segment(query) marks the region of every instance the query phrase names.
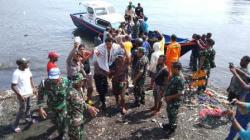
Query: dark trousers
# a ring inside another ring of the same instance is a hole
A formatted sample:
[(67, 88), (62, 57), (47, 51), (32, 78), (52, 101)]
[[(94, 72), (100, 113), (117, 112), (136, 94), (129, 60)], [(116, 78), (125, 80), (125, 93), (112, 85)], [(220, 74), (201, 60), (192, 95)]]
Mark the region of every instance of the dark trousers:
[(190, 66), (194, 72), (195, 71), (196, 71), (198, 67), (199, 54), (199, 50), (197, 45), (196, 47), (193, 48), (192, 51), (190, 58)]
[(94, 78), (97, 92), (99, 93), (100, 99), (102, 103), (105, 103), (105, 97), (108, 92), (108, 83), (107, 76), (101, 75), (96, 75), (95, 73)]
[(14, 123), (14, 127), (17, 127), (19, 124), (20, 119), (27, 117), (25, 118), (31, 118), (30, 109), (30, 97), (29, 97), (25, 99), (27, 100), (25, 101), (23, 101), (19, 100), (19, 110), (16, 116), (16, 119)]

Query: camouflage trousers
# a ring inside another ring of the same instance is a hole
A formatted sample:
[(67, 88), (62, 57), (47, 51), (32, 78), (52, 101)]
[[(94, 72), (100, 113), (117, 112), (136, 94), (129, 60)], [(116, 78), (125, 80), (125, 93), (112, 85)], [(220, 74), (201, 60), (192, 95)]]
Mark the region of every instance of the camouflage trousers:
[(67, 124), (66, 113), (67, 115), (66, 111), (62, 111), (52, 110), (51, 113), (51, 120), (54, 125), (55, 125), (56, 129), (57, 130), (59, 134), (61, 134), (65, 133), (65, 131)]
[(167, 105), (167, 109), (166, 107), (167, 114), (169, 121), (169, 125), (171, 129), (176, 129), (177, 127), (177, 120), (178, 110), (180, 106), (180, 104), (178, 103), (170, 103), (168, 104)]
[(74, 124), (69, 124), (69, 129), (68, 127), (69, 131), (68, 129), (68, 135), (70, 140), (85, 140), (84, 128), (84, 124), (82, 124), (78, 126), (72, 125)]
[(145, 102), (145, 88), (144, 87), (145, 79), (143, 79), (139, 80), (136, 84), (135, 82), (134, 89), (134, 94), (136, 102), (142, 101), (140, 102)]

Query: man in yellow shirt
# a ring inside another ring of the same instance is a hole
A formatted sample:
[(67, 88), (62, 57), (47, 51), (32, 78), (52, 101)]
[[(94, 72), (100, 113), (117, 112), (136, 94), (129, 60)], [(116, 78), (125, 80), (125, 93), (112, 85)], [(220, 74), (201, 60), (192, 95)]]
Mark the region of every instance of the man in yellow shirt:
[(133, 46), (131, 42), (130, 37), (127, 35), (126, 34), (125, 39), (124, 45), (126, 52), (127, 50), (127, 52), (130, 57), (131, 54), (131, 50)]
[(176, 35), (172, 34), (174, 35), (171, 35), (171, 43), (167, 46), (166, 59), (167, 57), (166, 64), (168, 68), (170, 76), (172, 73), (172, 65), (174, 62), (178, 62), (180, 57), (181, 51), (181, 45), (178, 43), (176, 41), (177, 38)]

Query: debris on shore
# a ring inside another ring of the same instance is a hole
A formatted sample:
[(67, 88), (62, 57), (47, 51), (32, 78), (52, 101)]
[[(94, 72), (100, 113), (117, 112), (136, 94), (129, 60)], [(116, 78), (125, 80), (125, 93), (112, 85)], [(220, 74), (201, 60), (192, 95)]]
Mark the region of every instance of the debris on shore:
[[(124, 140), (137, 139), (146, 140), (167, 139), (182, 140), (186, 139), (201, 140), (203, 139), (216, 140), (224, 139), (226, 136), (230, 127), (227, 117), (214, 117), (208, 116), (205, 118), (201, 119), (199, 115), (200, 110), (205, 107), (215, 107), (217, 106), (223, 109), (223, 105), (220, 103), (216, 104), (216, 100), (220, 100), (224, 97), (223, 94), (224, 91), (213, 88), (208, 89), (216, 93), (214, 97), (208, 98), (211, 96), (206, 94), (200, 95), (185, 96), (183, 100), (183, 104), (180, 109), (178, 116), (178, 127), (173, 138), (168, 138), (161, 127), (163, 123), (167, 122), (168, 120), (164, 104), (161, 110), (161, 114), (155, 117), (149, 108), (153, 106), (153, 95), (152, 90), (146, 91), (146, 104), (137, 108), (133, 108), (132, 106), (134, 99), (132, 94), (126, 95), (126, 100), (128, 109), (128, 113), (126, 115), (122, 115), (116, 107), (115, 104), (115, 98), (112, 96), (107, 96), (107, 110), (99, 113), (97, 117), (92, 119), (88, 118), (85, 125), (86, 135), (87, 139), (92, 140), (118, 140), (116, 139)], [(7, 91), (0, 94), (0, 123), (1, 121), (0, 130), (0, 139), (11, 140), (25, 140), (42, 140), (46, 139), (53, 129), (53, 127), (49, 120), (39, 120), (36, 113), (36, 108), (33, 108), (34, 111), (33, 116), (37, 118), (39, 122), (35, 124), (21, 125), (23, 132), (18, 134), (12, 132), (10, 126), (11, 122), (13, 122), (15, 118), (15, 114), (18, 106), (15, 96), (11, 91)], [(32, 107), (36, 107), (36, 98), (32, 98)], [(209, 101), (211, 98), (215, 102)]]

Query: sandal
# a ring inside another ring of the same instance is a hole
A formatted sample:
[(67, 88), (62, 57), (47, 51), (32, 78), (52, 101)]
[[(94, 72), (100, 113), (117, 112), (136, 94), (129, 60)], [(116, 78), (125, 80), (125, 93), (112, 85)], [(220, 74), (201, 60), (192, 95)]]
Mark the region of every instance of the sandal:
[(15, 127), (17, 128), (12, 127), (13, 131), (16, 133), (20, 133), (21, 132), (21, 128), (19, 127)]

